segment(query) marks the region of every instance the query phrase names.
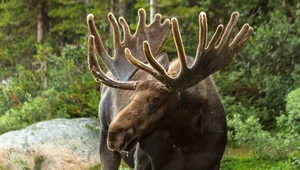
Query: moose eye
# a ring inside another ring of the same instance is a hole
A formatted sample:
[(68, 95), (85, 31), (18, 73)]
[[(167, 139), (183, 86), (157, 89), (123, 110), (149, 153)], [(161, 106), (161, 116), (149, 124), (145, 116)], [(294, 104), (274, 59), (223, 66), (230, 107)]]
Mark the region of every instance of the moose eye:
[(161, 105), (161, 99), (158, 97), (153, 97), (149, 102), (149, 108), (148, 106), (150, 113), (153, 113), (157, 111), (157, 110)]
[(154, 97), (152, 100), (152, 104), (156, 104), (160, 103), (161, 99), (157, 97)]

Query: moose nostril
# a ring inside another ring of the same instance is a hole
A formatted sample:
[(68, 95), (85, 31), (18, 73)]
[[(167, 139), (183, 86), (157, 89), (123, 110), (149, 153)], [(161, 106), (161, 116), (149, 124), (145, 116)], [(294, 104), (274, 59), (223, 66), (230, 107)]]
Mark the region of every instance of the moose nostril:
[(121, 127), (119, 128), (118, 129), (119, 132), (123, 132), (124, 130), (125, 129)]
[(124, 128), (120, 127), (116, 127), (109, 129), (109, 133), (113, 135), (117, 135), (115, 134), (122, 133), (124, 130)]
[(116, 134), (121, 133), (125, 130), (123, 129), (125, 128), (120, 127), (116, 128), (113, 132)]

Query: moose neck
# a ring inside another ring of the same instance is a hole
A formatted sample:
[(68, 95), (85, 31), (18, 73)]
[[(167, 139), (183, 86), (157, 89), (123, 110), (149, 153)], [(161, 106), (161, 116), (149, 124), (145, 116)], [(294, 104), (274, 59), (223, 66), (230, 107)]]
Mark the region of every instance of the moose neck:
[[(186, 134), (191, 137), (190, 133), (201, 134), (202, 128), (202, 122), (204, 115), (205, 111), (206, 95), (207, 91), (206, 89), (207, 81), (210, 81), (210, 77), (209, 80), (205, 80), (197, 85), (187, 89), (177, 92), (174, 97), (170, 98), (170, 102), (165, 119), (163, 120), (166, 127), (171, 133), (182, 138)], [(183, 136), (177, 135), (179, 134), (183, 135)]]

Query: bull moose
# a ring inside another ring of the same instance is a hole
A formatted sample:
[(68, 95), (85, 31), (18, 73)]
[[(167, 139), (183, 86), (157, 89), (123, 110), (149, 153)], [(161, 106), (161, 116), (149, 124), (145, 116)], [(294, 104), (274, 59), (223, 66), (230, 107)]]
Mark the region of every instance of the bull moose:
[[(102, 83), (101, 88), (101, 100), (99, 106), (99, 116), (102, 126), (100, 132), (100, 153), (102, 170), (117, 170), (122, 158), (128, 165), (137, 170), (193, 170), (197, 169), (206, 170), (212, 170), (219, 169), (220, 163), (227, 140), (227, 129), (225, 113), (213, 80), (211, 74), (229, 65), (238, 52), (253, 33), (253, 28), (245, 23), (234, 39), (230, 41), (233, 28), (240, 17), (237, 12), (233, 12), (227, 26), (219, 25), (211, 39), (207, 44), (207, 18), (204, 12), (199, 13), (199, 43), (195, 57), (186, 56), (177, 19), (173, 18), (162, 21), (160, 13), (155, 15), (153, 22), (146, 24), (146, 15), (144, 9), (140, 9), (138, 13), (139, 19), (135, 33), (131, 35), (129, 27), (124, 18), (120, 17), (119, 22), (123, 31), (122, 35), (118, 23), (112, 12), (107, 15), (113, 31), (113, 41), (114, 47), (113, 56), (109, 55), (105, 48), (95, 25), (93, 14), (88, 14), (87, 21), (90, 34), (88, 41), (88, 62), (90, 71), (95, 80)], [(171, 33), (177, 50), (178, 58), (170, 62), (166, 53), (161, 52)], [(109, 71), (105, 74), (101, 69), (96, 56), (96, 51)]]

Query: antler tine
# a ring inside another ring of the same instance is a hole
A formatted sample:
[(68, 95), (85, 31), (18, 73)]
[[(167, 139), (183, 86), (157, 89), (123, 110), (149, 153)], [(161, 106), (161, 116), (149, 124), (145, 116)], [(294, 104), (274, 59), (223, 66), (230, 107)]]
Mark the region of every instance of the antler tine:
[[(146, 11), (143, 9), (139, 9), (138, 12), (139, 21), (138, 22), (138, 29), (143, 29), (144, 29), (144, 28), (146, 25)], [(136, 31), (138, 32), (139, 30)]]
[(217, 28), (216, 32), (215, 32), (210, 41), (207, 47), (207, 49), (211, 49), (215, 48), (215, 45), (219, 39), (222, 35), (224, 27), (221, 23)]
[[(94, 36), (95, 49), (106, 66), (116, 79), (122, 81), (127, 81), (133, 76), (137, 69), (136, 67), (127, 61), (125, 54), (125, 48), (130, 49), (132, 54), (136, 57), (136, 59), (142, 62), (146, 62), (146, 58), (144, 54), (143, 50), (141, 50), (144, 41), (148, 41), (151, 46), (152, 54), (156, 55), (160, 52), (164, 45), (170, 33), (171, 29), (171, 25), (169, 20), (165, 20), (163, 24), (160, 23), (161, 18), (160, 15), (157, 15), (156, 20), (148, 25), (146, 23), (146, 13), (144, 9), (140, 9), (138, 12), (138, 26), (133, 36), (130, 32), (130, 29), (125, 19), (121, 17), (119, 19), (119, 24), (114, 15), (111, 13), (108, 14), (108, 19), (112, 28), (113, 32), (113, 37), (114, 49), (113, 56), (110, 56), (105, 49), (102, 41), (100, 35), (97, 30), (94, 21), (94, 17), (92, 14), (88, 14), (87, 21), (90, 34)], [(121, 43), (121, 31), (120, 24), (123, 30), (123, 40)], [(100, 72), (96, 70), (93, 73), (99, 72), (101, 74)]]
[[(207, 18), (205, 13), (201, 12), (199, 15), (199, 42), (198, 46), (195, 60), (191, 67), (187, 67), (186, 62), (186, 58), (179, 30), (178, 23), (176, 19), (172, 19), (172, 23), (173, 33), (174, 39), (178, 54), (181, 64), (181, 69), (177, 76), (171, 80), (173, 82), (167, 82), (172, 90), (178, 90), (187, 88), (192, 86), (196, 84), (215, 72), (223, 68), (229, 64), (244, 44), (250, 37), (253, 32), (253, 28), (246, 24), (242, 28), (234, 39), (231, 44), (229, 42), (231, 33), (239, 18), (239, 14), (236, 12), (232, 13), (231, 18), (225, 29), (223, 34), (224, 25), (219, 25), (215, 33), (206, 47), (207, 39)], [(216, 43), (220, 38), (220, 42), (216, 47)]]
[(89, 28), (90, 34), (94, 36), (95, 38), (95, 42), (96, 46), (95, 46), (97, 51), (101, 57), (103, 61), (106, 65), (109, 65), (111, 58), (108, 54), (104, 47), (102, 40), (101, 41), (100, 35), (97, 30), (94, 22), (94, 16), (91, 14), (90, 13), (87, 17), (87, 23)]
[[(147, 72), (158, 80), (164, 83), (168, 86), (172, 86), (170, 85), (175, 82), (174, 81), (172, 77), (170, 77), (166, 71), (160, 63), (156, 60), (151, 51), (149, 42), (145, 41), (143, 43), (143, 48), (144, 54), (147, 60), (152, 67), (150, 67), (147, 65), (138, 60), (132, 56), (130, 49), (126, 48), (125, 51), (125, 55), (128, 61), (135, 66)], [(180, 75), (185, 75), (188, 70), (185, 53), (180, 33), (177, 19), (176, 18), (172, 18), (172, 30), (174, 35), (174, 39), (179, 56), (181, 63), (181, 69), (176, 78), (176, 79), (180, 79)], [(160, 17), (158, 14), (153, 22), (160, 22)], [(140, 21), (144, 21), (142, 16)], [(141, 15), (143, 15), (143, 13), (141, 10)]]
[(144, 41), (143, 46), (144, 53), (147, 60), (152, 67), (149, 66), (145, 64), (138, 60), (131, 54), (130, 49), (126, 48), (125, 51), (125, 55), (129, 62), (135, 66), (147, 72), (158, 80), (164, 83), (169, 87), (171, 86), (169, 86), (173, 81), (173, 80), (168, 74), (164, 68), (155, 58), (151, 52), (151, 49), (149, 43), (146, 41)]
[(93, 77), (94, 77), (96, 81), (99, 81), (104, 84), (108, 86), (122, 89), (127, 90), (134, 90), (136, 86), (136, 82), (132, 81), (122, 82), (113, 80), (106, 76), (103, 72), (100, 67), (97, 59), (95, 55), (94, 47), (95, 43), (95, 37), (92, 35), (90, 35), (88, 41), (88, 61), (89, 69)]
[(146, 41), (144, 41), (143, 46), (144, 53), (146, 57), (147, 60), (154, 70), (158, 72), (157, 77), (158, 80), (167, 79), (164, 77), (169, 77), (166, 71), (162, 65), (155, 59), (151, 52), (149, 43)]
[(224, 46), (229, 44), (229, 39), (230, 35), (232, 32), (234, 26), (235, 26), (239, 19), (239, 13), (237, 12), (233, 12), (231, 16), (230, 20), (226, 27), (223, 35), (217, 48), (220, 48), (218, 47), (222, 48)]
[(236, 53), (240, 50), (243, 45), (250, 37), (254, 30), (253, 29), (249, 24), (244, 24), (242, 28), (238, 34), (234, 39), (230, 45), (228, 46), (232, 47), (236, 47), (237, 48), (232, 50), (236, 51)]
[[(109, 13), (108, 15), (108, 19), (112, 27), (113, 31), (113, 38), (114, 50), (114, 54), (118, 54), (120, 52), (122, 51), (117, 51), (121, 49), (120, 46), (120, 31), (117, 21), (115, 17), (112, 13)], [(117, 55), (116, 55), (112, 58), (116, 58), (119, 56)]]
[[(160, 81), (166, 84), (166, 86), (172, 90), (178, 90), (188, 88), (196, 84), (215, 72), (228, 65), (243, 45), (249, 38), (253, 32), (253, 28), (246, 23), (235, 38), (229, 45), (230, 35), (239, 18), (239, 14), (235, 11), (231, 16), (231, 18), (225, 29), (223, 34), (224, 25), (219, 25), (215, 33), (211, 39), (207, 47), (206, 48), (208, 30), (207, 25), (207, 18), (205, 13), (201, 12), (199, 15), (199, 42), (195, 60), (191, 67), (188, 67), (187, 62), (187, 57), (184, 48), (177, 19), (173, 18), (171, 19), (172, 31), (176, 48), (181, 66), (180, 70), (176, 77), (170, 76), (162, 66), (154, 57), (150, 49), (150, 45), (148, 41), (143, 41), (143, 48), (144, 54), (151, 67), (133, 57), (129, 48), (125, 48), (125, 55), (128, 61), (133, 65), (147, 72)], [(140, 18), (140, 22), (144, 22), (144, 10), (139, 11)], [(152, 24), (156, 22), (160, 22), (160, 16), (156, 16), (154, 21)], [(219, 45), (215, 46), (217, 42), (221, 38)]]
[(207, 22), (207, 18), (205, 13), (203, 12), (202, 11), (199, 15), (199, 28), (200, 26), (199, 33), (199, 44), (197, 52), (199, 53), (199, 52), (203, 51), (206, 45), (207, 37), (207, 28), (208, 30)]
[(142, 62), (136, 59), (132, 54), (130, 50), (131, 49), (126, 48), (125, 51), (125, 55), (128, 61), (133, 65), (147, 72), (152, 75), (156, 78), (159, 79), (160, 76), (158, 72), (156, 72), (156, 70), (151, 67), (150, 67)]
[(172, 18), (171, 20), (172, 26), (172, 31), (174, 38), (175, 45), (177, 50), (178, 56), (180, 60), (181, 64), (181, 69), (177, 76), (178, 78), (182, 75), (183, 75), (187, 72), (188, 68), (186, 60), (186, 56), (182, 40), (179, 27), (178, 22), (176, 18)]
[[(192, 68), (196, 68), (193, 66), (198, 65), (198, 64), (203, 58), (202, 59), (200, 58), (205, 49), (207, 38), (208, 27), (207, 24), (207, 18), (205, 13), (204, 12), (200, 12), (198, 19), (199, 25), (199, 41), (196, 54), (195, 60), (192, 66)], [(217, 31), (213, 37), (212, 42), (211, 40), (208, 46), (209, 49), (210, 45), (212, 45), (214, 46), (217, 41), (221, 35), (222, 34), (217, 34)]]
[[(148, 25), (146, 25), (146, 14), (144, 9), (140, 9), (139, 12), (139, 24), (140, 28), (144, 28), (145, 30), (147, 29), (146, 35), (147, 34), (151, 39), (149, 38), (144, 41), (148, 41), (151, 46), (151, 51), (154, 56), (157, 56), (161, 51), (169, 36), (171, 29), (171, 24), (169, 19), (165, 19), (163, 23), (161, 23), (162, 17), (159, 13), (155, 15), (153, 21)], [(144, 30), (140, 29), (135, 33), (140, 32), (144, 32), (142, 31)], [(152, 32), (148, 31), (148, 30), (153, 30)], [(158, 36), (158, 35), (162, 35), (163, 36)]]
[(161, 15), (160, 14), (156, 14), (154, 17), (153, 22), (152, 20), (153, 24), (155, 22), (161, 23)]
[(129, 27), (127, 23), (123, 17), (121, 17), (120, 16), (119, 21), (122, 27), (124, 35), (124, 40), (123, 43), (125, 40), (129, 40), (131, 35)]

